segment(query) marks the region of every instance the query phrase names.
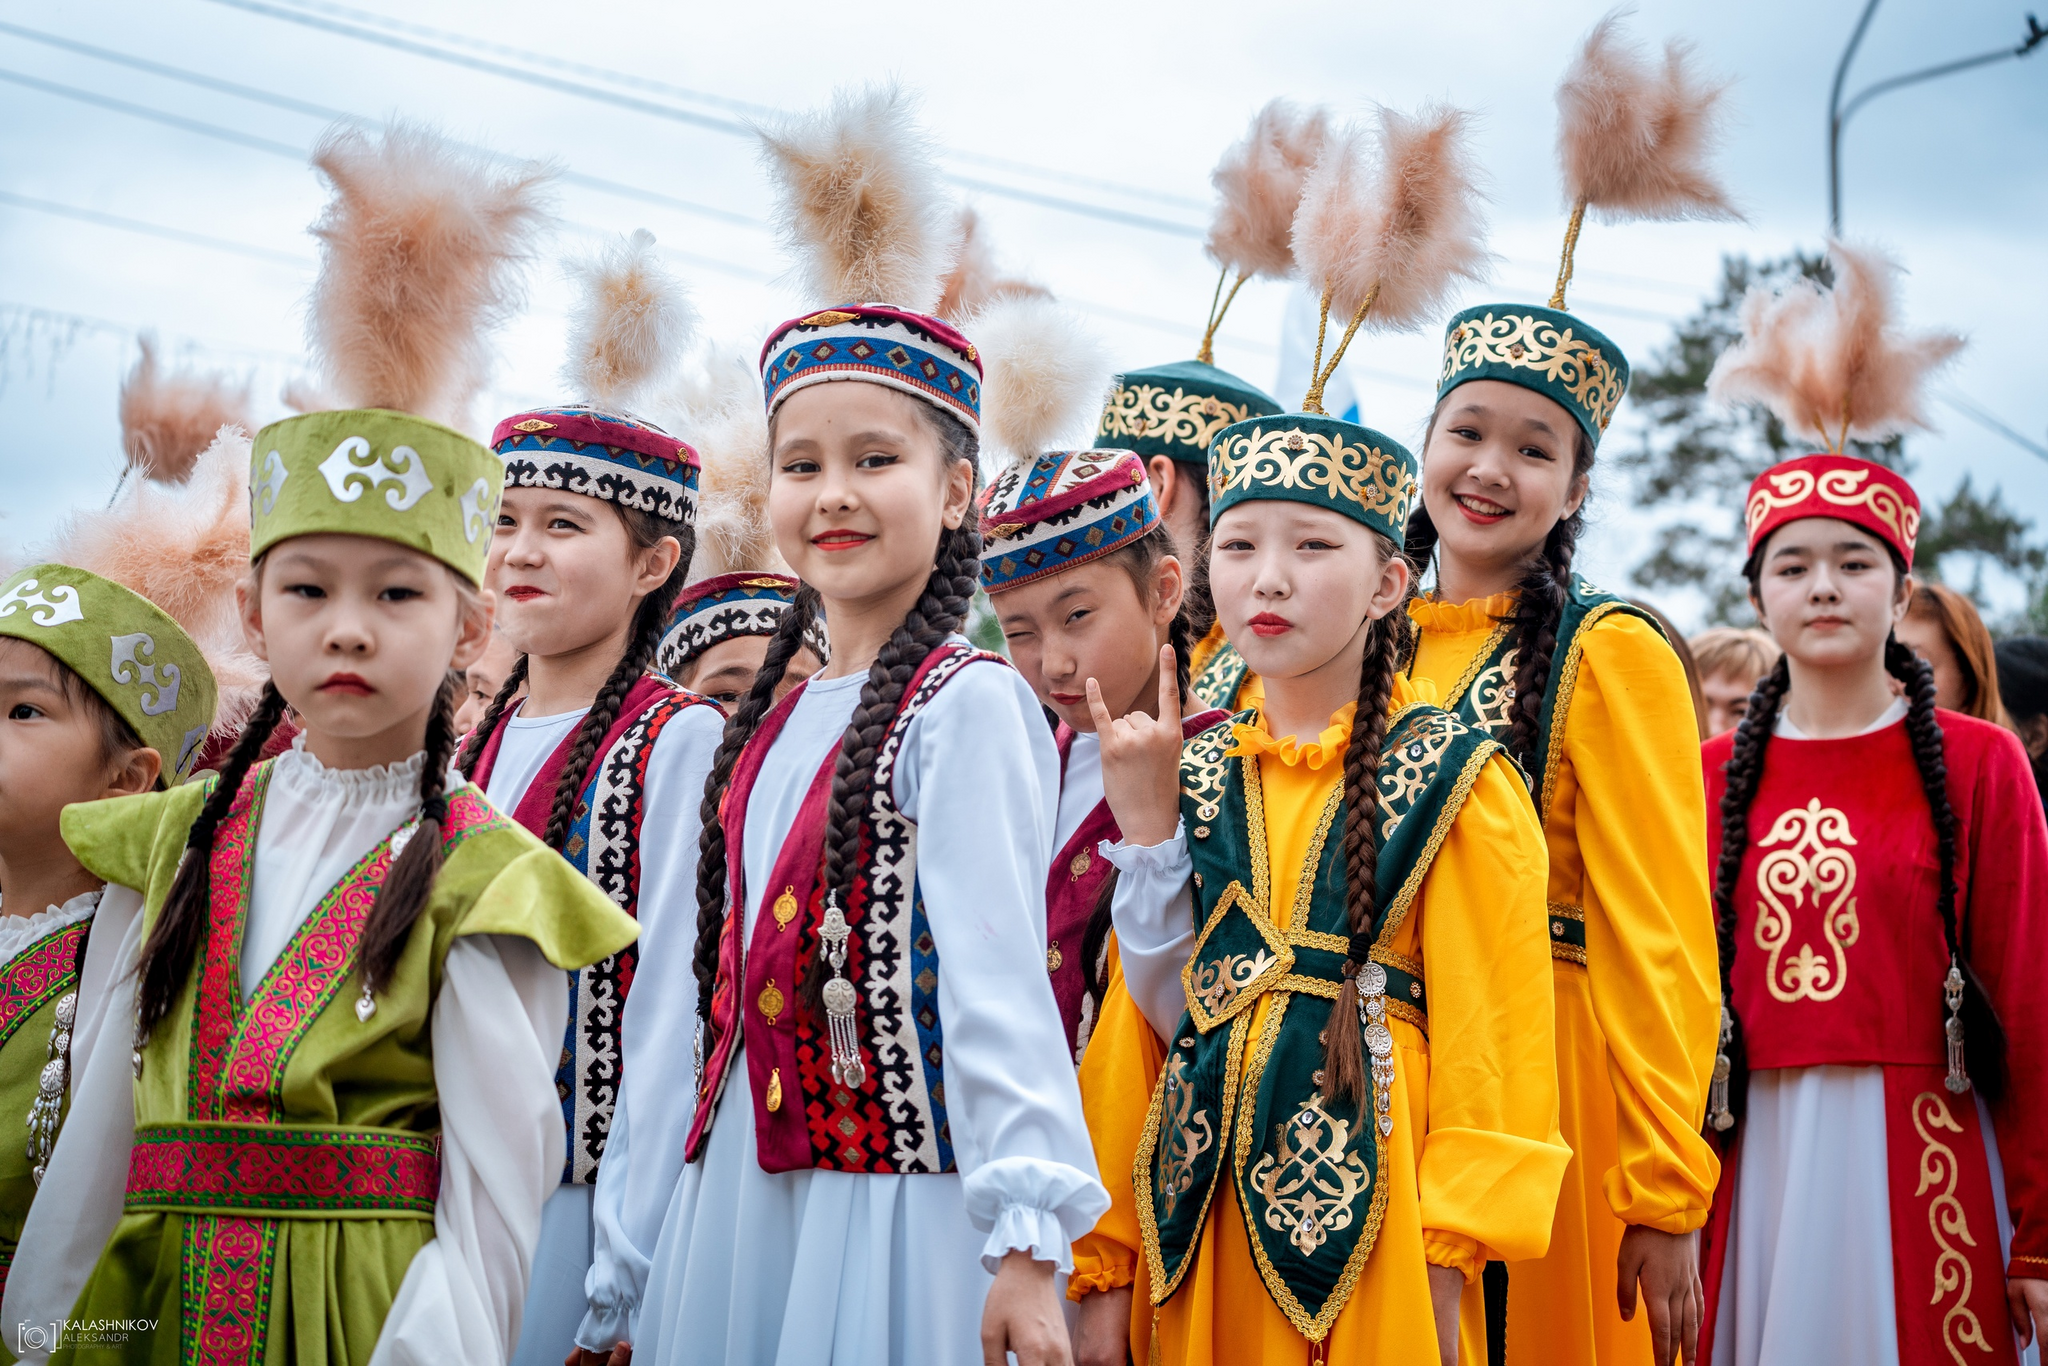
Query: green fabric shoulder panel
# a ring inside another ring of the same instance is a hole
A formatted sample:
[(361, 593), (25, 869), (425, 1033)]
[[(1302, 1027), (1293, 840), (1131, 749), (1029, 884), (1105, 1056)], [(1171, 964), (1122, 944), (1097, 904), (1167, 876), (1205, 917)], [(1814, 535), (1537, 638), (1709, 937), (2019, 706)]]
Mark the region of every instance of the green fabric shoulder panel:
[(592, 965), (622, 950), (637, 939), (640, 926), (568, 862), (525, 829), (509, 824), (465, 843), (450, 860), (442, 876), (460, 875), (464, 855), (473, 853), (494, 868), (455, 930), (455, 935), (504, 934), (530, 939), (553, 965), (572, 970)]
[(60, 831), (71, 851), (88, 870), (104, 881), (142, 891), (147, 906), (158, 903), (171, 882), (188, 833), (218, 778), (211, 773), (201, 780), (167, 790), (70, 805), (61, 812)]

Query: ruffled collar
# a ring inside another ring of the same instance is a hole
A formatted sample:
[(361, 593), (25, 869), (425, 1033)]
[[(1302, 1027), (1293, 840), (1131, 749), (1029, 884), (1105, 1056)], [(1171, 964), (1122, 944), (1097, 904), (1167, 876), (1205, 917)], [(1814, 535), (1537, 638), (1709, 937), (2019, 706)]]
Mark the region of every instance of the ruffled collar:
[(1348, 703), (1331, 716), (1331, 722), (1312, 743), (1303, 744), (1293, 735), (1275, 739), (1266, 729), (1262, 711), (1252, 724), (1234, 723), (1232, 727), (1233, 742), (1225, 756), (1271, 757), (1291, 767), (1305, 767), (1312, 771), (1319, 771), (1331, 763), (1341, 763), (1350, 739), (1357, 703)]
[(1415, 623), (1424, 630), (1447, 634), (1470, 632), (1489, 632), (1498, 624), (1496, 619), (1513, 611), (1517, 595), (1510, 591), (1460, 603), (1449, 603), (1433, 594), (1415, 599), (1409, 603), (1408, 610)]
[(291, 748), (277, 758), (272, 779), (304, 799), (350, 805), (377, 805), (417, 799), (426, 756), (423, 749), (401, 762), (358, 769), (330, 768), (306, 750), (303, 731), (294, 740)]
[(85, 918), (95, 912), (105, 889), (101, 887), (70, 898), (61, 906), (54, 906), (25, 917), (8, 916), (0, 917), (0, 965), (8, 962), (26, 946), (48, 934)]

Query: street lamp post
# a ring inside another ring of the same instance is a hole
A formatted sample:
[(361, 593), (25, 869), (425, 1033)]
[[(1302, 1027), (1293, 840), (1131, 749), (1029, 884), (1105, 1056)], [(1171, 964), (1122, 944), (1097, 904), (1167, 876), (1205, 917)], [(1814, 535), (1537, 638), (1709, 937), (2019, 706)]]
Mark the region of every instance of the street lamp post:
[(1829, 120), (1829, 203), (1831, 235), (1839, 236), (1841, 229), (1840, 144), (1843, 129), (1852, 114), (1875, 96), (1903, 87), (2006, 59), (2024, 57), (2048, 39), (2048, 28), (2044, 28), (2032, 13), (2027, 14), (2027, 32), (2017, 47), (2007, 47), (1885, 79), (1865, 88), (1843, 105), (1841, 96), (1850, 65), (1881, 0), (1868, 0), (1839, 62), (1832, 85)]

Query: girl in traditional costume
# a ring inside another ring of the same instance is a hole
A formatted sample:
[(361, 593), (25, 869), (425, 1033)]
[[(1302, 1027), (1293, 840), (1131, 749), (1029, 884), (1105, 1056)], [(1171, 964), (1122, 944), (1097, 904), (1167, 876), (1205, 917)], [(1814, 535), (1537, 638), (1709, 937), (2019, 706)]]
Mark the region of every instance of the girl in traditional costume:
[[(949, 249), (933, 165), (894, 91), (842, 98), (832, 113), (767, 140), (792, 235), (807, 248), (813, 297), (908, 301), (833, 305), (776, 328), (761, 355), (772, 451), (769, 509), (780, 553), (805, 583), (727, 729), (706, 793), (698, 967), (702, 1084), (628, 1067), (627, 1108), (639, 1128), (658, 1099), (689, 1145), (635, 1319), (634, 1356), (653, 1362), (895, 1362), (1064, 1359), (1066, 1336), (1053, 1278), (1103, 1207), (1057, 1007), (1045, 974), (1043, 901), (1057, 802), (1058, 755), (1030, 687), (999, 658), (976, 651), (957, 633), (972, 592), (980, 539), (972, 523), (980, 364), (967, 338), (927, 315)], [(832, 627), (832, 662), (779, 702), (771, 699), (821, 607)]]
[(1724, 1014), (1709, 1121), (1727, 1148), (1706, 1249), (1711, 1361), (1729, 1366), (1822, 1359), (1923, 1366), (1958, 1360), (2009, 1364), (2048, 1322), (2048, 1149), (2040, 1139), (2048, 1085), (2038, 968), (2048, 950), (2048, 834), (2020, 744), (1997, 724), (1936, 707), (1933, 672), (1894, 633), (1909, 607), (1920, 500), (1897, 472), (1840, 451), (1923, 424), (1921, 378), (1962, 344), (1953, 334), (1902, 335), (1895, 327), (1894, 265), (1874, 252), (1831, 244), (1832, 290), (1801, 281), (1776, 294), (1759, 286), (1744, 303), (1744, 339), (1718, 362), (1709, 390), (1726, 400), (1766, 402), (1790, 431), (1826, 442), (1830, 451), (1775, 464), (1751, 484), (1746, 508), (1751, 604), (1785, 654), (1759, 687), (1737, 732), (1706, 742)]
[[(59, 815), (68, 804), (169, 789), (187, 778), (215, 716), (215, 680), (197, 645), (164, 611), (124, 587), (71, 565), (39, 564), (0, 581), (0, 889), (0, 1121), (9, 1140), (0, 1149), (0, 1293), (5, 1293), (18, 1244), (74, 1092), (72, 1036), (98, 1036), (115, 959), (111, 944), (91, 954), (93, 918), (108, 889), (63, 843)], [(0, 1349), (21, 1351), (21, 1335), (6, 1331)]]
[[(140, 905), (129, 923), (98, 926), (118, 942), (119, 977), (44, 1185), (64, 1218), (31, 1222), (29, 1253), (49, 1268), (49, 1319), (129, 1323), (124, 1339), (63, 1340), (57, 1361), (502, 1362), (515, 1339), (542, 1207), (564, 1157), (553, 1076), (566, 1016), (561, 972), (603, 959), (633, 940), (633, 922), (557, 856), (450, 773), (458, 670), (480, 653), (490, 620), (478, 594), (503, 474), (491, 452), (419, 412), (457, 414), (480, 380), (479, 325), (503, 307), (538, 214), (538, 174), (475, 164), (419, 129), (394, 128), (375, 143), (353, 129), (328, 135), (314, 157), (337, 193), (318, 229), (328, 247), (311, 317), (332, 391), (364, 406), (295, 417), (262, 430), (251, 451), (252, 569), (241, 593), (245, 631), (272, 678), (217, 779), (69, 809), (63, 833), (82, 863)], [(304, 722), (294, 749), (271, 762), (255, 759), (289, 705)]]
[(1684, 667), (1650, 614), (1591, 586), (1571, 568), (1596, 448), (1628, 384), (1627, 359), (1605, 336), (1562, 309), (1575, 243), (1586, 211), (1614, 219), (1724, 215), (1726, 201), (1700, 160), (1716, 90), (1701, 88), (1675, 45), (1660, 72), (1622, 45), (1611, 18), (1596, 29), (1560, 91), (1562, 163), (1573, 209), (1564, 264), (1549, 307), (1500, 302), (1467, 308), (1450, 319), (1438, 396), (1425, 439), (1421, 503), (1407, 533), (1411, 559), (1436, 568), (1432, 590), (1410, 607), (1420, 640), (1408, 674), (1434, 686), (1445, 707), (1505, 744), (1527, 776), (1549, 847), (1548, 926), (1554, 963), (1562, 1130), (1573, 1151), (1546, 1256), (1488, 1273), (1494, 1349), (1515, 1362), (1667, 1363), (1698, 1329), (1699, 1297), (1694, 1231), (1704, 1222), (1715, 1178), (1715, 1158), (1700, 1135), (1714, 1026), (1712, 946), (1704, 873), (1704, 798), (1689, 761), (1697, 725)]
[[(698, 807), (725, 717), (717, 705), (654, 674), (655, 653), (693, 556), (698, 469), (695, 449), (628, 408), (674, 369), (696, 320), (683, 290), (659, 267), (651, 235), (641, 230), (584, 270), (586, 298), (572, 338), (569, 373), (584, 401), (521, 412), (499, 422), (493, 438), (507, 481), (488, 560), (499, 631), (520, 653), (457, 761), (495, 806), (559, 852), (643, 926), (643, 938), (617, 955), (568, 975), (569, 1022), (556, 1075), (569, 1154), (546, 1211), (516, 1361), (521, 1366), (555, 1366), (569, 1350), (586, 1313), (586, 1282), (593, 1264), (594, 1187), (600, 1159), (628, 1144), (616, 1107), (621, 1071), (631, 1060), (622, 1038), (623, 1010), (644, 950), (667, 934), (680, 937), (671, 970), (685, 975), (694, 930)], [(602, 1283), (589, 1292), (602, 1302), (612, 1291)]]
[[(1449, 1363), (1479, 1351), (1478, 1275), (1487, 1257), (1540, 1254), (1568, 1154), (1557, 1134), (1550, 995), (1540, 914), (1544, 866), (1541, 832), (1500, 745), (1426, 702), (1397, 669), (1407, 645), (1408, 568), (1400, 550), (1415, 492), (1414, 458), (1388, 436), (1320, 413), (1318, 384), (1300, 414), (1235, 423), (1220, 432), (1211, 460), (1210, 578), (1220, 622), (1262, 679), (1260, 705), (1182, 744), (1172, 709), (1101, 724), (1105, 784), (1125, 842), (1106, 851), (1121, 871), (1115, 928), (1125, 955), (1183, 936), (1185, 1010), (1166, 1024), (1166, 1055), (1135, 1157), (1135, 1205), (1151, 1311), (1131, 1334), (1138, 1358), (1170, 1363), (1361, 1361)], [(1420, 182), (1391, 157), (1377, 186), (1362, 164), (1362, 133), (1343, 136), (1308, 183), (1295, 229), (1313, 283), (1357, 322), (1380, 295), (1419, 309), (1445, 287), (1444, 254), (1394, 251), (1380, 234), (1346, 231)], [(1440, 244), (1472, 238), (1454, 113), (1384, 117), (1390, 152), (1424, 129), (1441, 196), (1401, 220)], [(1156, 1028), (1135, 1015), (1098, 1025), (1093, 1050), (1120, 1047), (1109, 1031)]]

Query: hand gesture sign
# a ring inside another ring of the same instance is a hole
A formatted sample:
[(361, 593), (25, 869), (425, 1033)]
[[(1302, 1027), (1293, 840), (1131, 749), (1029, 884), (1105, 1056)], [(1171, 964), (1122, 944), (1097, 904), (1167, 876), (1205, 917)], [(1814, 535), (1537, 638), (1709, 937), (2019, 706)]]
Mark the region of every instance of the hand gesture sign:
[(1172, 838), (1179, 819), (1179, 760), (1183, 740), (1176, 659), (1170, 645), (1160, 649), (1158, 717), (1136, 710), (1121, 718), (1112, 718), (1104, 703), (1098, 681), (1091, 676), (1086, 683), (1087, 700), (1101, 746), (1104, 792), (1124, 839), (1135, 846), (1154, 846)]

